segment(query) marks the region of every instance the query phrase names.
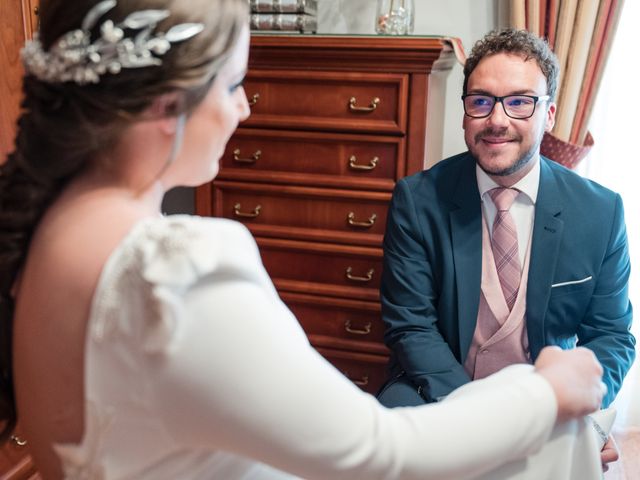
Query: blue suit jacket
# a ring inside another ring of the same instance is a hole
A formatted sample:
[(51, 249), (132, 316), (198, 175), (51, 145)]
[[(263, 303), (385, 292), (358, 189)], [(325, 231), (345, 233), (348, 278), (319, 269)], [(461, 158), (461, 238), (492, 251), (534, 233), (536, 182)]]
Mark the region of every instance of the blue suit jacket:
[[(462, 365), (468, 352), (476, 324), (480, 295), (482, 248), (482, 224), (481, 201), (477, 186), (474, 158), (468, 152), (444, 160), (431, 169), (400, 180), (396, 186), (390, 208), (384, 242), (384, 266), (381, 289), (382, 313), (386, 328), (385, 341), (392, 351), (390, 364), (392, 376), (403, 375), (423, 392), (429, 401), (442, 396), (470, 380)], [(552, 161), (542, 157), (539, 189), (536, 204), (528, 279), (526, 320), (531, 354), (534, 361), (544, 345), (557, 345), (566, 349), (578, 345), (590, 347), (604, 367), (604, 381), (609, 389), (602, 405), (607, 406), (615, 397), (635, 356), (635, 340), (629, 331), (632, 319), (632, 309), (628, 298), (629, 258), (622, 202), (619, 195), (574, 173)], [(578, 281), (590, 277), (586, 282), (551, 287), (555, 284)]]

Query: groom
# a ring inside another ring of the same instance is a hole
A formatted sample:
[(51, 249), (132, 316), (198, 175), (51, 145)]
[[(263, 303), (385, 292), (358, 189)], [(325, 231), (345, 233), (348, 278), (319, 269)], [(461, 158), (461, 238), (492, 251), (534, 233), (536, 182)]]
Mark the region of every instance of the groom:
[(607, 407), (615, 397), (635, 356), (635, 339), (629, 331), (633, 312), (627, 295), (630, 264), (622, 204), (619, 195), (572, 172), (540, 155), (539, 147), (544, 132), (553, 129), (559, 63), (545, 42), (527, 31), (507, 30), (489, 34), (475, 45), (464, 67), (463, 126), (468, 152), (443, 160), (431, 169), (399, 181), (392, 197), (384, 243), (384, 269), (381, 288), (382, 316), (386, 327), (385, 340), (392, 352), (390, 362), (391, 380), (380, 390), (379, 401), (390, 407), (437, 401), (470, 380), (482, 378), (512, 363), (532, 363), (544, 345), (557, 345), (565, 349), (579, 345), (591, 348), (604, 368), (603, 380), (609, 390), (602, 404)]

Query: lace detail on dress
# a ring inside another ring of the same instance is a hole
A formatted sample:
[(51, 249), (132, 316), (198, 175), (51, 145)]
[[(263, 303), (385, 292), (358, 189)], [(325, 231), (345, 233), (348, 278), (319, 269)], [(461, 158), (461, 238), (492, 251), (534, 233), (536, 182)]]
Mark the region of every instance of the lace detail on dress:
[[(101, 288), (94, 307), (97, 311), (92, 329), (92, 338), (99, 342), (110, 338), (114, 335), (139, 335), (140, 345), (145, 353), (159, 353), (169, 348), (172, 340), (177, 333), (176, 327), (182, 314), (184, 293), (203, 276), (215, 269), (218, 263), (216, 255), (216, 236), (208, 220), (185, 216), (172, 216), (143, 222), (136, 227), (110, 262), (110, 269)], [(144, 323), (134, 316), (123, 315), (122, 306), (123, 300), (141, 304), (130, 310), (145, 313)]]

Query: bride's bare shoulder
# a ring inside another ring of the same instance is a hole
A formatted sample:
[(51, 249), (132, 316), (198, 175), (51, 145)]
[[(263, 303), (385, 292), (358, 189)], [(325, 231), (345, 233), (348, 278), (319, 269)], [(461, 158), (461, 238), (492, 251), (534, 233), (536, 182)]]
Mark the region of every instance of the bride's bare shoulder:
[(134, 208), (127, 206), (125, 202), (95, 202), (89, 201), (84, 204), (78, 204), (50, 212), (45, 218), (35, 233), (28, 257), (36, 257), (36, 269), (51, 268), (50, 275), (63, 274), (65, 278), (74, 283), (94, 283), (109, 256), (140, 218)]
[(117, 196), (96, 195), (62, 200), (53, 204), (43, 217), (33, 235), (19, 283), (16, 288), (17, 298), (17, 316), (37, 321), (45, 311), (49, 318), (76, 318), (81, 322), (86, 319), (98, 280), (108, 258), (141, 217), (140, 210), (135, 204)]

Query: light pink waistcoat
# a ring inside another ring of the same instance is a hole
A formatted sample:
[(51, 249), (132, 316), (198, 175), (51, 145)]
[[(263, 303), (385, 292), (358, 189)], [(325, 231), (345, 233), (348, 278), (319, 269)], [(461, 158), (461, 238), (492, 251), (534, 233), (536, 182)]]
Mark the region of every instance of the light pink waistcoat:
[(529, 351), (526, 324), (526, 296), (530, 249), (527, 249), (524, 261), (518, 294), (512, 310), (509, 312), (501, 287), (492, 251), (488, 228), (483, 220), (482, 263), (481, 294), (476, 327), (470, 348), (464, 365), (465, 369), (473, 380), (483, 378), (509, 365), (516, 363), (531, 363)]

